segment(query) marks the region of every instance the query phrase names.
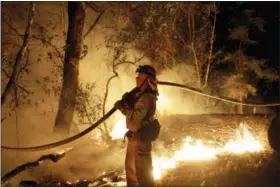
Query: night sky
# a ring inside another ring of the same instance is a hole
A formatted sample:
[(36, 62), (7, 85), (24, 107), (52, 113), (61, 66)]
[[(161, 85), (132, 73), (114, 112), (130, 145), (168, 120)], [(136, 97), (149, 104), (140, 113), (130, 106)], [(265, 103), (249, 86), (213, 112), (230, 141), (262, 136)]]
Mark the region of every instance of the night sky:
[[(280, 73), (279, 52), (279, 2), (219, 2), (220, 12), (217, 18), (216, 33), (216, 46), (223, 47), (230, 50), (236, 48), (227, 38), (228, 36), (228, 29), (233, 26), (231, 22), (232, 18), (236, 18), (240, 17), (242, 10), (249, 9), (255, 10), (257, 15), (262, 18), (266, 21), (265, 26), (266, 33), (250, 33), (249, 37), (254, 40), (258, 40), (258, 44), (254, 45), (250, 45), (246, 46), (246, 54), (259, 58), (263, 58), (268, 60), (267, 65), (274, 68), (278, 71), (278, 75)], [(261, 95), (265, 101), (275, 101), (280, 100), (280, 95), (279, 93), (280, 85), (279, 81), (269, 82), (260, 81), (258, 87), (259, 91), (258, 95)]]

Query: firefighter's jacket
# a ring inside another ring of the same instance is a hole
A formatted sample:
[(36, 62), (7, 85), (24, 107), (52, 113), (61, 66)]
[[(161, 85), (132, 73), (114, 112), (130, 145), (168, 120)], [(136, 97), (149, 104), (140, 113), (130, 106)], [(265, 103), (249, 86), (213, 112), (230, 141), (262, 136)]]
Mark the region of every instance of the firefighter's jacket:
[(141, 126), (145, 125), (150, 122), (149, 121), (154, 119), (154, 116), (156, 108), (156, 95), (152, 93), (147, 92), (143, 93), (139, 93), (137, 96), (141, 95), (140, 97), (133, 108), (129, 108), (124, 106), (125, 105), (118, 104), (117, 108), (126, 116), (126, 121), (127, 129), (128, 129), (133, 132), (136, 132)]

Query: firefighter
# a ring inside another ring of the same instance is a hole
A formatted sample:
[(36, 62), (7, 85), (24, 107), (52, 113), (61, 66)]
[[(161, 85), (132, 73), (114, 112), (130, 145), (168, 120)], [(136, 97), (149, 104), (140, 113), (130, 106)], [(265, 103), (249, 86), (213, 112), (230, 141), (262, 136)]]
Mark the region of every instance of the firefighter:
[(154, 119), (156, 108), (156, 102), (158, 94), (157, 86), (156, 81), (156, 70), (152, 66), (148, 65), (144, 65), (139, 67), (136, 71), (138, 75), (136, 79), (137, 88), (140, 88), (138, 92), (134, 95), (139, 98), (132, 106), (127, 96), (129, 94), (124, 94), (123, 99), (116, 102), (115, 107), (121, 111), (126, 117), (126, 123), (128, 131), (126, 134), (127, 142), (127, 148), (125, 162), (125, 167), (127, 182), (127, 187), (136, 186), (154, 186), (154, 182), (153, 175), (151, 149), (152, 151), (152, 141), (142, 141), (139, 137), (137, 133), (141, 126), (147, 125), (150, 121)]

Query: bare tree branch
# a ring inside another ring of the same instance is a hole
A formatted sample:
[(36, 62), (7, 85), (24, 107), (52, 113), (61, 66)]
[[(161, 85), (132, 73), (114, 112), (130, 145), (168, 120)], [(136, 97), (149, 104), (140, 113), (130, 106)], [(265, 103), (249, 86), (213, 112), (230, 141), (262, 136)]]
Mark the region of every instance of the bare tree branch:
[[(94, 106), (94, 107), (92, 107), (89, 102), (88, 99), (86, 101), (92, 112), (94, 112), (94, 108), (95, 107), (97, 106), (98, 104)], [(102, 128), (101, 127), (100, 125), (99, 127), (96, 127), (102, 132), (100, 133), (104, 133)], [(87, 113), (87, 115), (88, 115), (88, 114)], [(91, 123), (92, 125), (92, 122)]]
[(145, 53), (143, 56), (135, 60), (134, 62), (125, 60), (126, 61), (120, 61), (120, 62), (115, 64), (115, 68), (120, 65), (123, 64), (127, 64), (136, 65), (136, 63), (141, 62), (139, 61), (143, 60), (144, 56), (145, 58)]
[[(62, 54), (56, 46), (49, 41), (44, 38), (37, 36), (34, 35), (29, 37), (33, 39), (39, 40), (43, 43), (46, 43), (47, 44), (54, 49), (59, 57), (63, 62), (63, 56)], [(20, 34), (8, 21), (4, 20), (5, 24), (7, 24), (7, 26), (11, 29), (19, 36), (23, 39), (24, 39), (24, 35)]]
[(28, 22), (25, 33), (22, 46), (17, 55), (16, 58), (13, 68), (12, 74), (2, 95), (1, 96), (1, 106), (4, 104), (9, 93), (11, 92), (12, 88), (13, 82), (15, 82), (16, 77), (20, 69), (20, 62), (27, 48), (27, 47), (29, 40), (29, 36), (31, 29), (31, 28), (33, 21), (34, 16), (35, 4), (33, 1), (30, 6), (30, 9), (28, 18)]
[(62, 11), (63, 23), (63, 34), (65, 32), (66, 34), (66, 23), (65, 19), (66, 21), (65, 14), (64, 2), (63, 1), (61, 6), (60, 6)]
[[(103, 102), (103, 106), (102, 111), (103, 117), (105, 114), (106, 108), (105, 108), (108, 95), (109, 85), (111, 81), (112, 80), (118, 76), (118, 74), (115, 69), (115, 63), (120, 56), (121, 54), (121, 50), (120, 48), (123, 48), (124, 44), (121, 44), (123, 45), (118, 49), (117, 50), (115, 56), (112, 63), (114, 64), (112, 66), (114, 75), (110, 77), (107, 81), (106, 86), (105, 94)], [(106, 136), (110, 135), (109, 134), (106, 122), (104, 120), (104, 125)]]
[(83, 104), (84, 109), (86, 114), (86, 116), (88, 120), (91, 124), (93, 123), (91, 119), (90, 120), (90, 116), (87, 109), (85, 104)]
[(195, 38), (194, 28), (195, 28), (194, 14), (192, 9), (190, 6), (188, 16), (188, 27), (190, 34), (189, 32), (190, 42), (191, 49), (193, 56), (194, 60), (197, 74), (198, 84), (199, 88), (201, 85), (201, 74), (199, 64), (197, 57), (196, 51), (194, 46)]
[(99, 12), (100, 13), (93, 24), (92, 25), (89, 29), (85, 34), (83, 37), (85, 39), (94, 28), (101, 17), (105, 11), (106, 10), (97, 10), (95, 6), (96, 5), (90, 4), (92, 3), (87, 3), (87, 5), (89, 5), (95, 12)]
[(213, 46), (215, 38), (215, 31), (216, 23), (217, 11), (215, 1), (213, 4), (214, 17), (212, 29), (211, 35), (210, 46), (209, 54), (208, 59), (207, 69), (205, 77), (205, 81), (203, 87), (201, 88), (205, 88), (207, 86), (209, 75), (210, 65), (212, 61), (213, 51)]
[(4, 48), (9, 45), (15, 46), (20, 48), (22, 46), (15, 43), (10, 42), (6, 42), (4, 43), (3, 43), (1, 47)]
[(105, 10), (101, 10), (94, 4), (96, 3), (90, 2), (92, 3), (88, 3), (86, 4), (96, 12), (102, 12)]
[(30, 92), (28, 90), (21, 86), (15, 83), (14, 84), (14, 85), (24, 91), (25, 93), (30, 94)]
[[(105, 108), (108, 95), (109, 91), (109, 85), (111, 81), (119, 75), (117, 71), (116, 70), (117, 67), (121, 65), (126, 64), (134, 65), (138, 62), (142, 60), (145, 56), (145, 54), (139, 58), (134, 61), (135, 62), (128, 61), (126, 60), (117, 62), (120, 57), (123, 50), (125, 44), (123, 43), (116, 51), (115, 57), (114, 58), (112, 62), (113, 63), (112, 68), (112, 72), (113, 70), (114, 75), (112, 76), (107, 80), (105, 94), (103, 102), (103, 109), (102, 111), (104, 116), (105, 114), (105, 112), (106, 108)], [(108, 129), (105, 121), (104, 120), (104, 125), (105, 131), (107, 134), (108, 136)]]
[(196, 50), (195, 51), (193, 44), (191, 48), (193, 56), (196, 68), (197, 75), (198, 81), (198, 85), (200, 88), (201, 84), (201, 77), (199, 65), (197, 57)]
[[(18, 87), (25, 92), (25, 93), (30, 94), (30, 92), (28, 90), (16, 83), (13, 83), (14, 85)], [(10, 78), (10, 77), (6, 70), (2, 69), (2, 70), (5, 75), (6, 76), (8, 77), (6, 78)]]
[(53, 48), (56, 52), (60, 59), (63, 61), (63, 55), (62, 54), (56, 46), (44, 38), (42, 38), (38, 36), (32, 36), (33, 39), (41, 40), (42, 42), (47, 44)]
[(2, 69), (3, 73), (5, 74), (7, 78), (11, 78), (10, 77), (8, 73), (5, 69)]
[(19, 36), (23, 39), (23, 35), (18, 32), (17, 29), (16, 29), (5, 19), (3, 19), (3, 22), (13, 31)]
[(26, 58), (26, 62), (24, 66), (23, 65), (22, 70), (26, 69), (29, 62), (30, 54), (30, 52), (28, 48), (26, 52), (27, 52)]

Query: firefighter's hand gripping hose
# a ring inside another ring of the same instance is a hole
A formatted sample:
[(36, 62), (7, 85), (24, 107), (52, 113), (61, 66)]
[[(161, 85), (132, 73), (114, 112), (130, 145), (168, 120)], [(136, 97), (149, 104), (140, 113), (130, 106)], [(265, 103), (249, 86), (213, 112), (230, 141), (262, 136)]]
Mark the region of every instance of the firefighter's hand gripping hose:
[[(15, 147), (1, 146), (2, 149), (14, 150), (29, 151), (37, 151), (49, 149), (63, 145), (71, 142), (78, 139), (92, 131), (112, 115), (117, 109), (114, 107), (109, 111), (101, 118), (96, 122), (93, 124), (88, 128), (78, 134), (60, 141), (55, 142), (48, 144), (38, 146), (28, 147)], [(160, 81), (159, 80), (158, 84), (161, 85), (169, 86), (178, 88), (198, 94), (205, 96), (234, 104), (250, 106), (263, 107), (276, 106), (280, 106), (280, 102), (272, 103), (263, 103), (265, 104), (256, 103), (240, 102), (232, 99), (219, 97), (210, 95), (202, 92), (202, 91), (183, 85), (175, 83)]]

